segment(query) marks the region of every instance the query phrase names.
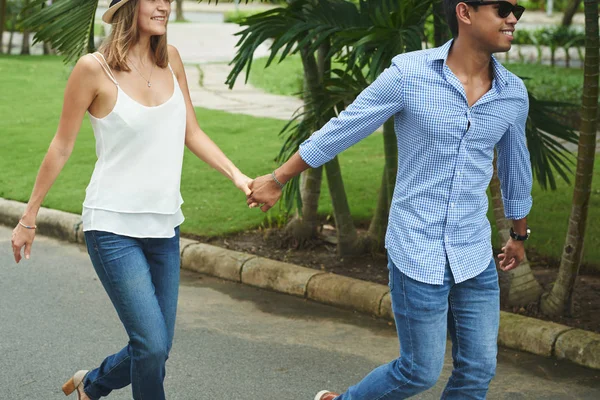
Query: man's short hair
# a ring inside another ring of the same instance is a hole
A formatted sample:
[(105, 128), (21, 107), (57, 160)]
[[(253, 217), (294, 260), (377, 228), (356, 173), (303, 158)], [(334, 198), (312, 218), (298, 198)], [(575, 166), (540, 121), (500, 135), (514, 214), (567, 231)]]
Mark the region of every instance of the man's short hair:
[(448, 26), (454, 38), (458, 38), (458, 23), (456, 15), (456, 7), (458, 3), (465, 1), (466, 0), (444, 0), (444, 10)]

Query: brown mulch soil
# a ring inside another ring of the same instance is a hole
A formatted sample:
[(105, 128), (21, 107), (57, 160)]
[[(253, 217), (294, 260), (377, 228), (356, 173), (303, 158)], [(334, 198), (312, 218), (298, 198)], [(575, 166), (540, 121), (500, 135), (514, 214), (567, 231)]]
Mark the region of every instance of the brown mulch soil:
[[(207, 238), (187, 236), (203, 242), (233, 250), (254, 254), (263, 257), (291, 263), (328, 272), (387, 285), (388, 281), (387, 259), (384, 254), (370, 254), (345, 258), (337, 257), (336, 246), (326, 239), (336, 235), (332, 229), (322, 231), (325, 236), (305, 244), (303, 248), (291, 248), (282, 230), (272, 229), (250, 231), (227, 236)], [(574, 315), (570, 317), (548, 317), (540, 313), (538, 302), (523, 307), (515, 308), (502, 306), (503, 310), (541, 319), (552, 321), (569, 326), (600, 333), (600, 273), (589, 266), (584, 266), (577, 281), (574, 299)], [(535, 276), (545, 290), (549, 290), (557, 275), (559, 261), (545, 258), (535, 253), (535, 249), (528, 249), (528, 257)], [(507, 274), (499, 269), (501, 292), (506, 288)]]

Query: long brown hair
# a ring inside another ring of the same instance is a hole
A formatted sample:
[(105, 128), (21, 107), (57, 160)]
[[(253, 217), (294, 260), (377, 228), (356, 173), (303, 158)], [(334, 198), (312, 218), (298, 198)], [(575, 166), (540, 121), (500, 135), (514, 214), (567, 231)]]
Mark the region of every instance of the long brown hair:
[[(99, 48), (99, 50), (104, 56), (110, 68), (119, 71), (130, 71), (126, 61), (129, 48), (139, 40), (138, 23), (138, 17), (139, 11), (138, 4), (139, 0), (130, 0), (113, 15), (111, 26), (111, 32)], [(150, 40), (150, 45), (153, 52), (155, 61), (158, 67), (162, 68), (166, 68), (168, 64), (167, 38), (166, 34), (158, 36), (152, 36)]]

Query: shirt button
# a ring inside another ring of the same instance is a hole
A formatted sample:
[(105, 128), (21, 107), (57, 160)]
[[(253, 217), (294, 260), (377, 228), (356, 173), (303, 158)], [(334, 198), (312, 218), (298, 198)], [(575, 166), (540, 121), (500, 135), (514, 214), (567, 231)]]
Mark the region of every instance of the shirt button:
[(451, 204), (452, 209), (453, 208), (455, 207), (455, 203), (453, 201)]
[(459, 170), (457, 173), (457, 176), (460, 176), (461, 174), (461, 173)]
[(445, 237), (446, 242), (447, 241), (449, 240), (449, 236), (447, 234)]

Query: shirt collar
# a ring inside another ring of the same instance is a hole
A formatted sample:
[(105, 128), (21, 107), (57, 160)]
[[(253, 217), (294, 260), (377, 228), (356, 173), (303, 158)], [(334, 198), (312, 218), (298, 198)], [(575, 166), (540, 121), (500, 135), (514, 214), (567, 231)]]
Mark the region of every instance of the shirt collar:
[[(452, 45), (454, 39), (451, 39), (443, 45), (439, 47), (432, 49), (428, 57), (428, 63), (430, 64), (437, 60), (443, 60), (444, 65), (446, 63), (450, 49)], [(504, 66), (492, 55), (492, 63), (494, 71), (494, 75), (495, 79), (500, 86), (505, 86), (508, 82), (507, 76), (508, 72)]]

